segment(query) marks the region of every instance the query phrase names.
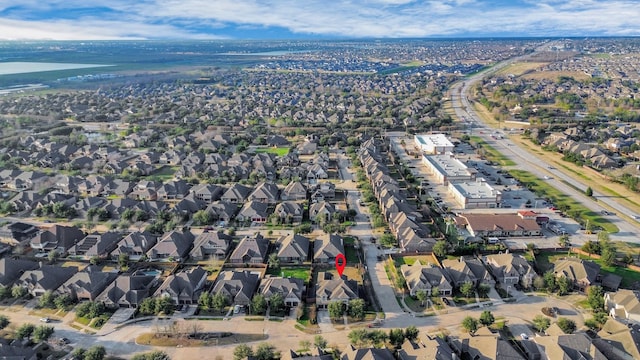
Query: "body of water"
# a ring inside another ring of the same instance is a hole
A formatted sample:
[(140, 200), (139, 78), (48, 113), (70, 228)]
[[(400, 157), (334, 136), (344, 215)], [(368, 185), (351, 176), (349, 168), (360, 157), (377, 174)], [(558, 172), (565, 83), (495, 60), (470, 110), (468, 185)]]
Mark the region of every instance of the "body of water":
[(58, 63), (36, 62), (0, 62), (0, 75), (18, 74), (40, 72), (65, 70), (82, 69), (114, 66), (113, 65), (95, 64)]

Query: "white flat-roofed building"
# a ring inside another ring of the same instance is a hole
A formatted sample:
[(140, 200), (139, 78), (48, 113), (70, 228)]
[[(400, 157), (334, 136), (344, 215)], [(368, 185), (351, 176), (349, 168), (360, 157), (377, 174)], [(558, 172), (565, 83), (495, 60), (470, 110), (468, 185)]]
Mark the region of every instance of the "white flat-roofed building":
[(453, 143), (443, 134), (420, 134), (418, 135), (414, 135), (414, 142), (417, 148), (418, 148), (423, 152), (429, 154), (444, 154), (449, 153), (453, 151), (454, 147)]
[(423, 155), (422, 160), (423, 163), (429, 172), (434, 175), (437, 183), (444, 185), (453, 182), (471, 181), (475, 180), (477, 170), (469, 168), (462, 162), (454, 157), (455, 156), (451, 153), (440, 155)]
[(501, 192), (493, 188), (482, 178), (479, 178), (474, 181), (468, 181), (453, 183), (449, 183), (449, 192), (454, 198), (461, 209), (492, 208), (497, 208), (501, 201)]

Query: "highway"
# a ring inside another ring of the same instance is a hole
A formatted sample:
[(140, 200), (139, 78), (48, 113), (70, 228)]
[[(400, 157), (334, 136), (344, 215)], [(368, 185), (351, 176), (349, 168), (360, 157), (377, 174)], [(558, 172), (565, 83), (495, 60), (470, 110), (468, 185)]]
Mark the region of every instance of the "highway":
[[(479, 73), (454, 84), (450, 90), (450, 98), (456, 115), (460, 121), (464, 121), (472, 126), (474, 136), (478, 136), (498, 151), (517, 164), (515, 168), (529, 171), (541, 179), (546, 179), (551, 186), (568, 195), (589, 209), (597, 213), (613, 209), (617, 213), (630, 215), (634, 212), (629, 209), (612, 197), (595, 191), (592, 198), (587, 197), (584, 192), (588, 186), (579, 180), (555, 168), (549, 166), (535, 154), (531, 153), (506, 137), (502, 139), (494, 138), (490, 135), (496, 130), (486, 125), (481, 118), (475, 111), (467, 96), (470, 88), (483, 78), (513, 63), (523, 60), (530, 55), (519, 56), (497, 64), (487, 71)], [(610, 238), (615, 241), (636, 242), (640, 231), (640, 223), (632, 218), (628, 221), (615, 215), (605, 215), (607, 219), (618, 227), (619, 233), (610, 234)], [(552, 46), (548, 42), (544, 47)], [(535, 51), (541, 51), (542, 47)]]

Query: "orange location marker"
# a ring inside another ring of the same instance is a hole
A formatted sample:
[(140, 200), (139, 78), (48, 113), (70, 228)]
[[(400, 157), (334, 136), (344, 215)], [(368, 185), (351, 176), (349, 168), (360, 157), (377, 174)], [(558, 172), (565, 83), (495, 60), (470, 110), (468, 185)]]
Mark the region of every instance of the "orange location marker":
[(342, 276), (344, 269), (346, 265), (346, 259), (344, 255), (342, 254), (338, 254), (335, 261), (336, 269), (338, 272), (339, 276)]

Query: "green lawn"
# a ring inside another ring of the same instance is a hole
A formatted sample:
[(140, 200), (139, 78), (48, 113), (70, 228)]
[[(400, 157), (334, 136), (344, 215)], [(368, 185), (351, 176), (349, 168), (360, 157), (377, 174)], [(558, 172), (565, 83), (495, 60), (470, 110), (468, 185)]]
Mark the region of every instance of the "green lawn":
[(509, 170), (509, 173), (521, 183), (528, 186), (536, 195), (545, 197), (551, 199), (557, 208), (568, 207), (567, 214), (575, 219), (581, 219), (585, 223), (588, 221), (590, 225), (598, 226), (610, 233), (616, 233), (620, 230), (615, 225), (599, 215), (588, 209), (568, 195), (551, 186), (546, 182), (538, 178), (533, 174), (527, 171), (519, 170)]
[(164, 182), (170, 180), (174, 177), (175, 172), (177, 171), (177, 167), (168, 166), (164, 166), (150, 174), (149, 178), (158, 181)]
[[(429, 263), (433, 264), (434, 260), (432, 256), (428, 255), (422, 255), (420, 256), (406, 256), (395, 258), (395, 264), (398, 269), (399, 269), (401, 265), (406, 264), (411, 266), (418, 260), (420, 260), (423, 265)], [(456, 260), (459, 257), (455, 257)]]
[(509, 159), (487, 143), (479, 136), (470, 136), (471, 142), (477, 146), (481, 146), (484, 151), (485, 156), (487, 160), (497, 163), (503, 166), (516, 166), (515, 162)]
[(256, 148), (255, 151), (257, 153), (269, 153), (274, 154), (281, 157), (287, 155), (289, 152), (289, 148), (279, 148), (269, 147), (266, 147), (262, 148)]
[(274, 269), (272, 268), (268, 269), (267, 274), (294, 278), (303, 279), (301, 280), (306, 281), (309, 279), (310, 271), (308, 268), (299, 268), (283, 267), (278, 269)]

